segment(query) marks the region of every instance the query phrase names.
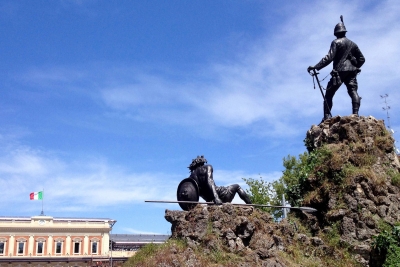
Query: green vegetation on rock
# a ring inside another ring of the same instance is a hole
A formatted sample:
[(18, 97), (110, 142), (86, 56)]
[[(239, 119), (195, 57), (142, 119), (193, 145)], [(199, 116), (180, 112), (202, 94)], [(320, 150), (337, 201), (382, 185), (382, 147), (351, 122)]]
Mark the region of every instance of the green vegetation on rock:
[(140, 250), (125, 266), (230, 266), (277, 266), (281, 267), (320, 266), (350, 266), (389, 267), (400, 266), (400, 228), (399, 224), (400, 200), (400, 162), (393, 149), (394, 140), (385, 127), (383, 122), (372, 117), (352, 116), (342, 117), (338, 116), (311, 127), (304, 141), (307, 151), (297, 157), (289, 155), (283, 159), (284, 170), (281, 177), (276, 181), (269, 182), (263, 179), (243, 178), (248, 186), (247, 192), (253, 203), (260, 204), (281, 205), (282, 194), (294, 206), (307, 206), (317, 209), (316, 213), (293, 211), (286, 220), (275, 220), (281, 217), (280, 209), (237, 207), (227, 204), (219, 206), (205, 206), (199, 205), (189, 211), (166, 211), (165, 217), (172, 225), (172, 239), (162, 246), (149, 245)]
[[(279, 200), (283, 193), (292, 206), (309, 206), (317, 209), (320, 213), (306, 216), (296, 213), (290, 216), (300, 216), (300, 222), (310, 229), (313, 235), (317, 234), (330, 246), (341, 250), (344, 255), (357, 255), (359, 262), (371, 266), (381, 266), (382, 262), (387, 266), (400, 266), (395, 259), (399, 257), (399, 247), (393, 242), (386, 246), (376, 245), (388, 240), (393, 234), (390, 230), (395, 224), (399, 222), (397, 214), (400, 210), (400, 204), (398, 200), (400, 196), (400, 167), (399, 160), (393, 149), (394, 141), (391, 135), (386, 129), (383, 122), (370, 117), (336, 117), (318, 126), (314, 126), (308, 132), (304, 142), (308, 150), (297, 157), (289, 155), (283, 159), (284, 173), (278, 181), (270, 182), (245, 179), (250, 189), (248, 194), (266, 192), (269, 196), (258, 195), (253, 199), (273, 202)], [(377, 236), (375, 247), (386, 252), (381, 255), (369, 256), (370, 246), (367, 240)], [(268, 190), (256, 192), (259, 184), (268, 186)], [(279, 187), (279, 196), (275, 189)]]
[(383, 230), (379, 235), (374, 237), (373, 244), (374, 249), (381, 255), (385, 256), (384, 264), (381, 266), (386, 267), (396, 267), (400, 266), (400, 226), (394, 226), (392, 231)]

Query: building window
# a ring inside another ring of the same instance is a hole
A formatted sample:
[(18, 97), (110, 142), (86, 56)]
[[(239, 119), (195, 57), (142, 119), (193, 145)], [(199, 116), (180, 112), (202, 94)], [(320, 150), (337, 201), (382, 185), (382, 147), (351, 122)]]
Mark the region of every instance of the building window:
[(80, 252), (80, 242), (74, 242), (74, 254), (79, 254)]
[(92, 254), (97, 254), (98, 252), (98, 242), (94, 241), (92, 243)]
[(19, 255), (23, 255), (24, 253), (24, 248), (25, 242), (18, 242), (17, 254)]
[(55, 253), (57, 254), (61, 254), (62, 252), (62, 242), (56, 242), (56, 249)]
[(37, 245), (37, 255), (42, 255), (43, 253), (44, 243), (42, 242), (38, 242)]
[(0, 255), (4, 255), (5, 253), (5, 242), (0, 242)]

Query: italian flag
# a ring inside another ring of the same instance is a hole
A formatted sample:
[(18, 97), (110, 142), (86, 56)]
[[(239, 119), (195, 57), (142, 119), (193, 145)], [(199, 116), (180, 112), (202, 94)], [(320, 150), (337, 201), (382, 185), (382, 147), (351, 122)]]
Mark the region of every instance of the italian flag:
[(30, 200), (42, 200), (43, 198), (43, 191), (38, 191), (40, 192), (34, 192), (30, 193)]

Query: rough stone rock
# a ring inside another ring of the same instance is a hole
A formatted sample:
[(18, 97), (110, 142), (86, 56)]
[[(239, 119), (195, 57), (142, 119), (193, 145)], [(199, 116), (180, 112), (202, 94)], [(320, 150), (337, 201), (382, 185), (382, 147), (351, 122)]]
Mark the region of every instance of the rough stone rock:
[(253, 224), (254, 223), (249, 222), (248, 218), (244, 216), (240, 216), (242, 217), (237, 218), (236, 223), (238, 225), (236, 231), (241, 239), (246, 239), (250, 237), (253, 233), (255, 228)]
[(297, 240), (298, 240), (305, 245), (306, 245), (310, 244), (310, 240), (307, 235), (303, 234), (298, 234), (297, 236)]
[(357, 200), (350, 195), (349, 194), (345, 194), (344, 197), (344, 199), (350, 210), (351, 209), (353, 211), (357, 211)]
[(361, 266), (365, 266), (366, 267), (370, 266), (369, 261), (364, 258), (360, 255), (359, 254), (355, 254), (355, 258), (360, 265), (361, 263)]
[(366, 240), (370, 238), (371, 238), (371, 232), (367, 229), (357, 229), (357, 239), (360, 240)]
[[(367, 117), (349, 116), (343, 117), (337, 116), (330, 119), (326, 120), (318, 126), (314, 125), (311, 128), (307, 133), (307, 138), (308, 142), (306, 144), (309, 151), (322, 146), (325, 143), (344, 143), (355, 142), (360, 140), (368, 146), (372, 146), (373, 144), (374, 137), (381, 134), (381, 132), (386, 130), (383, 122), (376, 119), (371, 116)], [(386, 149), (391, 149), (385, 144), (380, 144)]]
[(377, 226), (376, 221), (371, 217), (366, 217), (364, 220), (365, 223), (367, 227), (369, 227), (371, 229), (375, 229)]
[(307, 133), (305, 143), (309, 152), (325, 147), (335, 154), (331, 157), (336, 161), (325, 162), (325, 166), (329, 169), (324, 172), (330, 174), (342, 171), (345, 166), (353, 166), (354, 174), (345, 180), (348, 184), (340, 189), (332, 180), (329, 194), (322, 195), (324, 191), (317, 187), (323, 183), (315, 177), (309, 184), (309, 191), (319, 192), (315, 198), (307, 201), (312, 206), (325, 212), (318, 217), (305, 217), (311, 230), (318, 231), (318, 229), (328, 229), (332, 223), (340, 222), (340, 243), (344, 246), (353, 246), (354, 257), (364, 266), (375, 266), (382, 259), (372, 260), (371, 256), (372, 252), (370, 246), (373, 236), (379, 234), (378, 222), (383, 221), (393, 226), (400, 218), (400, 187), (392, 183), (391, 176), (396, 175), (400, 172), (399, 158), (394, 151), (394, 140), (391, 134), (387, 131), (383, 121), (378, 120), (371, 116), (367, 117), (353, 115), (344, 117), (337, 116), (327, 120), (318, 125), (313, 125)]
[(352, 250), (354, 252), (357, 254), (361, 255), (365, 260), (369, 261), (370, 257), (371, 247), (368, 245), (357, 245), (353, 247)]
[(380, 217), (386, 217), (386, 212), (387, 214), (388, 207), (384, 205), (379, 206), (377, 208), (377, 212)]
[(311, 240), (312, 245), (316, 246), (320, 246), (324, 245), (324, 243), (321, 238), (317, 237), (312, 237)]
[[(172, 238), (180, 238), (186, 240), (192, 250), (203, 245), (208, 254), (220, 249), (242, 255), (244, 261), (232, 266), (251, 267), (267, 266), (284, 267), (289, 265), (279, 256), (285, 253), (291, 253), (292, 248), (300, 245), (304, 255), (320, 260), (318, 257), (328, 256), (337, 257), (336, 248), (322, 238), (339, 235), (339, 247), (349, 248), (353, 256), (364, 267), (382, 266), (382, 257), (371, 248), (373, 237), (380, 233), (382, 221), (392, 225), (400, 221), (400, 188), (392, 180), (392, 176), (400, 174), (400, 162), (393, 149), (394, 139), (387, 131), (383, 121), (374, 118), (353, 115), (344, 117), (336, 116), (310, 128), (304, 141), (309, 152), (325, 147), (331, 154), (315, 171), (319, 173), (309, 173), (305, 183), (304, 202), (300, 205), (314, 207), (319, 213), (294, 213), (303, 226), (307, 226), (307, 233), (298, 232), (300, 228), (283, 219), (280, 223), (274, 222), (271, 215), (248, 207), (236, 207), (232, 205), (212, 206), (198, 206), (190, 211), (166, 211), (165, 217), (171, 224)], [(199, 259), (187, 257), (188, 264), (194, 264)]]
[(276, 248), (279, 250), (284, 250), (284, 247), (283, 238), (277, 235), (274, 235), (272, 236), (275, 243)]
[(267, 260), (263, 262), (261, 266), (264, 267), (282, 267), (286, 266), (284, 265), (275, 259), (267, 259)]
[(242, 239), (239, 237), (237, 237), (235, 241), (236, 249), (238, 251), (240, 251), (244, 249), (245, 248), (245, 244), (244, 246)]
[(349, 236), (353, 238), (356, 238), (356, 232), (355, 234), (356, 228), (355, 224), (353, 220), (354, 219), (352, 219), (348, 217), (344, 217), (342, 221), (341, 230), (342, 234), (346, 236)]
[(236, 237), (236, 234), (229, 228), (225, 230), (223, 235), (224, 235), (227, 240), (232, 240), (236, 239), (237, 235)]
[(341, 209), (337, 210), (333, 210), (327, 213), (327, 218), (328, 220), (333, 222), (337, 221), (341, 219), (347, 214), (349, 213), (349, 211), (344, 209)]
[(267, 249), (267, 250), (271, 249), (274, 245), (275, 243), (271, 235), (269, 234), (258, 233), (256, 232), (252, 237), (252, 238), (249, 244), (249, 247), (254, 250), (261, 249)]
[(388, 197), (384, 196), (379, 196), (378, 199), (378, 204), (380, 205), (384, 205), (388, 206), (392, 203), (391, 202)]
[[(294, 234), (293, 226), (285, 220), (278, 224), (271, 220), (271, 216), (262, 212), (257, 211), (252, 208), (236, 207), (232, 205), (226, 204), (221, 206), (198, 206), (192, 210), (188, 211), (176, 211), (166, 210), (165, 217), (171, 224), (172, 238), (180, 238), (186, 240), (190, 248), (194, 249), (199, 246), (205, 246), (206, 251), (212, 251), (218, 249), (226, 250), (235, 253), (241, 253), (245, 252), (247, 259), (253, 259), (249, 266), (286, 266), (277, 257), (274, 251), (285, 251), (286, 246), (290, 243)], [(196, 262), (196, 259), (189, 259), (189, 263)]]

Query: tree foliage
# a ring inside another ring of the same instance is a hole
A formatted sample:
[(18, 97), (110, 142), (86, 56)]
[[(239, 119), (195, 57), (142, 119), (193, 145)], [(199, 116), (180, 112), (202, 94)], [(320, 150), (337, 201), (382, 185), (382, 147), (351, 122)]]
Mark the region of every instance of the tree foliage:
[(273, 191), (272, 183), (266, 181), (261, 177), (257, 180), (258, 179), (247, 178), (249, 179), (243, 178), (243, 179), (249, 187), (250, 188), (246, 190), (253, 204), (270, 204), (272, 199), (274, 195), (274, 189)]
[[(250, 188), (246, 190), (249, 195), (252, 202), (258, 204), (281, 205), (282, 195), (289, 202), (291, 206), (300, 206), (304, 197), (308, 190), (308, 183), (307, 181), (310, 175), (323, 175), (323, 169), (316, 170), (317, 165), (320, 168), (330, 155), (330, 151), (324, 148), (310, 152), (305, 152), (297, 157), (289, 155), (283, 159), (284, 170), (282, 176), (277, 181), (269, 182), (265, 181), (261, 176), (259, 179), (246, 178), (242, 178)], [(264, 210), (274, 214), (275, 218), (280, 218), (282, 211), (281, 209), (275, 211), (269, 208), (264, 208)]]
[[(283, 185), (280, 181), (266, 182), (261, 176), (259, 179), (255, 179), (249, 178), (248, 179), (244, 178), (243, 179), (249, 187), (246, 191), (251, 199), (252, 203), (256, 204), (273, 205), (281, 205), (281, 198), (284, 193), (284, 189)], [(280, 209), (265, 207), (259, 209), (261, 209), (273, 215), (277, 219), (282, 216), (282, 210)]]

